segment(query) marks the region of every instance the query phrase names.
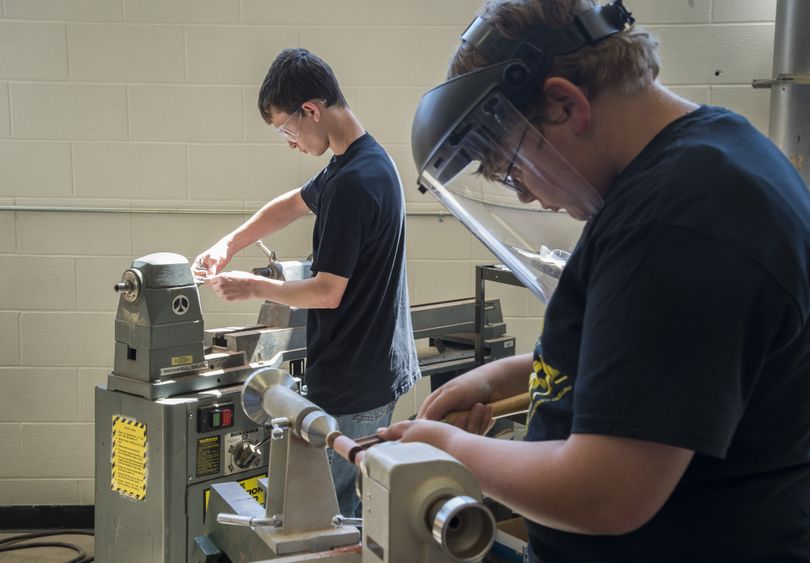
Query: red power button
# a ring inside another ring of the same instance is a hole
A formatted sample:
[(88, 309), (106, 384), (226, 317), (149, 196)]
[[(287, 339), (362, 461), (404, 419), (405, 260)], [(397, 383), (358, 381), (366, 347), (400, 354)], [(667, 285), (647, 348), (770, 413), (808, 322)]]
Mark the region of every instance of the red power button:
[(222, 420), (222, 427), (227, 427), (232, 426), (233, 422), (233, 412), (232, 408), (224, 408), (221, 410)]

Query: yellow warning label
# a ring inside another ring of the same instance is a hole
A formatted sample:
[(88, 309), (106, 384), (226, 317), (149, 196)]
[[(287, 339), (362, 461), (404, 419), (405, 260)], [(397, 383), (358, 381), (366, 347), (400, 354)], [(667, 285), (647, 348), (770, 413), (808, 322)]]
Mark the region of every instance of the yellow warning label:
[(172, 366), (176, 366), (190, 364), (193, 362), (193, 355), (185, 355), (179, 356), (171, 357), (170, 362)]
[(215, 435), (206, 437), (199, 438), (197, 442), (196, 467), (196, 476), (198, 477), (220, 473), (221, 455), (221, 435)]
[[(259, 480), (268, 476), (266, 475), (259, 475), (254, 477), (238, 481), (238, 482), (261, 506), (265, 507), (265, 492), (259, 485)], [(204, 519), (207, 512), (208, 505), (210, 494), (210, 487), (204, 490), (204, 506), (203, 511)]]
[(145, 500), (147, 485), (148, 446), (146, 425), (133, 419), (121, 416), (112, 416), (111, 464), (111, 489), (124, 495), (129, 496), (137, 500)]

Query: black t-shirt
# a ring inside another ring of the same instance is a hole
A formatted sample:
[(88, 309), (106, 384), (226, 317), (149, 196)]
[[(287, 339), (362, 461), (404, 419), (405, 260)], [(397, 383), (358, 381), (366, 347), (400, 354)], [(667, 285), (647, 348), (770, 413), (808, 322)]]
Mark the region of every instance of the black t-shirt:
[(387, 404), (411, 388), (419, 373), (413, 338), (407, 289), (405, 254), (405, 218), (402, 188), (394, 163), (372, 136), (367, 133), (353, 142), (342, 155), (334, 156), (326, 167), (302, 188), (301, 197), (316, 215), (313, 237), (313, 274), (324, 272), (350, 279), (337, 309), (312, 309), (308, 310), (306, 382), (309, 390), (308, 398), (332, 414), (347, 414), (365, 411)]
[(619, 436), (672, 445), (696, 451), (694, 458), (670, 499), (650, 522), (628, 535), (609, 537), (578, 535), (530, 524), (530, 541), (535, 557), (543, 561), (697, 561), (810, 559), (810, 196), (800, 177), (778, 149), (741, 117), (720, 108), (702, 107), (665, 127), (634, 159), (607, 194), (605, 204), (586, 227), (549, 304), (535, 356), (535, 374), (530, 378), (533, 397), (527, 440), (565, 439), (571, 432)]

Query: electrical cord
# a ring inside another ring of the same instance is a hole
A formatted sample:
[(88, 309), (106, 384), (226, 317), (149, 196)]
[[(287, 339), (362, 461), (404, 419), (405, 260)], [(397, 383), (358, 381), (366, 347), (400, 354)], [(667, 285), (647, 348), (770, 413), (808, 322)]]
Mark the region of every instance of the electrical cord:
[(16, 545), (5, 547), (0, 547), (0, 552), (5, 552), (9, 551), (39, 548), (64, 548), (74, 550), (79, 554), (78, 557), (69, 560), (69, 563), (83, 563), (88, 560), (87, 555), (83, 550), (76, 545), (62, 542), (34, 542)]
[(68, 549), (75, 551), (78, 555), (66, 562), (69, 563), (89, 563), (94, 561), (94, 556), (89, 556), (83, 549), (76, 545), (65, 542), (43, 542), (21, 543), (29, 540), (46, 537), (64, 535), (88, 535), (93, 536), (95, 532), (86, 530), (57, 530), (45, 532), (33, 532), (10, 537), (0, 540), (0, 553), (15, 550), (52, 547)]

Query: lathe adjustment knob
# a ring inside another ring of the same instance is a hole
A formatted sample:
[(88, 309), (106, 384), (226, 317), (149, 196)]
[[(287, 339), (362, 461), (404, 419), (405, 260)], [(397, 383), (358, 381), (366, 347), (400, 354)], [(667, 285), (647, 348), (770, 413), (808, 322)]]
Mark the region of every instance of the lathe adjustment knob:
[(242, 440), (233, 447), (232, 454), (234, 464), (241, 469), (245, 469), (254, 465), (261, 455), (261, 454), (256, 444), (249, 440)]

